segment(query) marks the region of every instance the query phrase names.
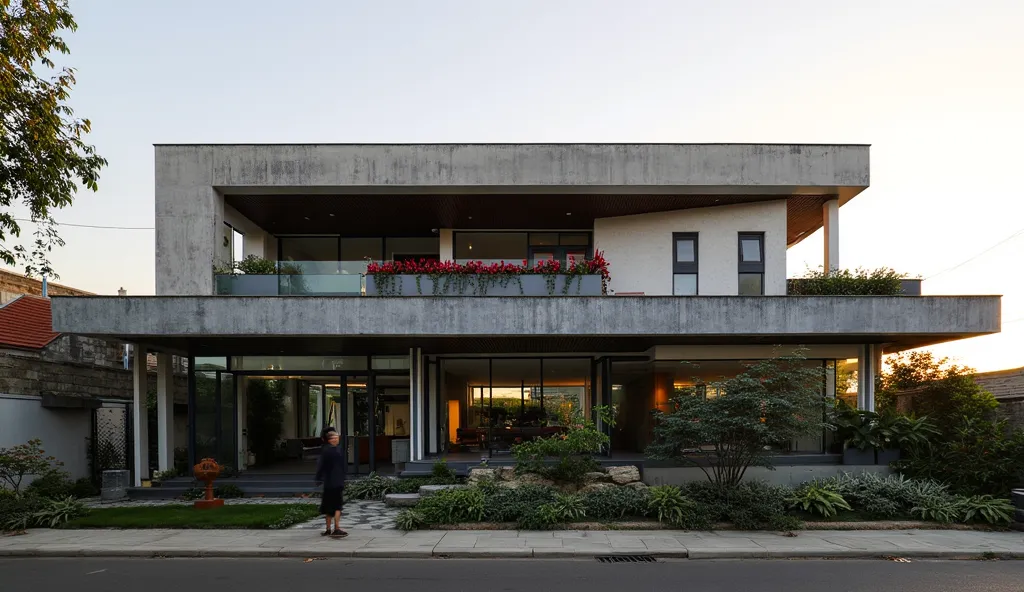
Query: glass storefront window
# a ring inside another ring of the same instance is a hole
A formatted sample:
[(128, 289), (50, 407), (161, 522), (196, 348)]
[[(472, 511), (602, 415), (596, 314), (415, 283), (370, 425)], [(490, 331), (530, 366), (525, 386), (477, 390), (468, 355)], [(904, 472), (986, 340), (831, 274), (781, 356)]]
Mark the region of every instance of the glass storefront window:
[(835, 385), (835, 398), (855, 409), (858, 407), (859, 389), (859, 385), (858, 370), (859, 362), (857, 358), (842, 360), (837, 360), (836, 364)]
[(542, 404), (548, 425), (565, 425), (565, 421), (576, 411), (588, 412), (588, 399), (591, 359), (568, 359), (546, 358), (543, 362), (543, 385)]
[(505, 232), (460, 232), (455, 234), (454, 254), (456, 261), (496, 260), (503, 260), (507, 262), (520, 262), (528, 258), (528, 235), (524, 232), (515, 233)]
[(335, 237), (280, 237), (281, 261), (329, 261), (333, 262), (339, 260), (339, 239)]
[(227, 370), (227, 359), (224, 357), (194, 357), (195, 370)]

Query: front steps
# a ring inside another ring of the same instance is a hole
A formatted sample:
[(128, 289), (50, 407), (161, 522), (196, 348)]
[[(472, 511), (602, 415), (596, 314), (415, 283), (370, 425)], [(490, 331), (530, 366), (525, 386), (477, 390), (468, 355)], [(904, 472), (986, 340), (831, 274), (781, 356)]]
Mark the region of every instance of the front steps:
[(440, 491), (450, 489), (458, 489), (468, 487), (464, 484), (453, 484), (449, 485), (425, 485), (420, 487), (418, 493), (406, 494), (386, 494), (384, 500), (385, 505), (393, 507), (412, 507), (418, 504), (421, 499), (434, 495)]

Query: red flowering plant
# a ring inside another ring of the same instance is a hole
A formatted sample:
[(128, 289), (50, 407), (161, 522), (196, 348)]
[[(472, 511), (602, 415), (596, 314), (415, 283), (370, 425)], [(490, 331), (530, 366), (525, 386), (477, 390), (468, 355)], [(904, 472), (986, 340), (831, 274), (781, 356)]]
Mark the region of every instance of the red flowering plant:
[(564, 295), (568, 295), (574, 283), (578, 293), (581, 276), (600, 275), (602, 279), (602, 292), (606, 291), (607, 284), (610, 278), (608, 264), (601, 251), (596, 251), (591, 259), (577, 259), (570, 257), (568, 265), (559, 260), (538, 261), (531, 267), (526, 259), (519, 263), (470, 261), (463, 263), (422, 259), (418, 261), (400, 261), (368, 262), (366, 276), (373, 276), (379, 295), (398, 295), (400, 292), (396, 276), (408, 275), (416, 277), (417, 292), (423, 294), (421, 280), (424, 275), (432, 280), (432, 295), (476, 293), (484, 296), (490, 286), (499, 285), (504, 288), (514, 283), (518, 285), (521, 295), (523, 291), (520, 275), (546, 275), (549, 294), (553, 295), (556, 290), (558, 276), (566, 276), (561, 290)]

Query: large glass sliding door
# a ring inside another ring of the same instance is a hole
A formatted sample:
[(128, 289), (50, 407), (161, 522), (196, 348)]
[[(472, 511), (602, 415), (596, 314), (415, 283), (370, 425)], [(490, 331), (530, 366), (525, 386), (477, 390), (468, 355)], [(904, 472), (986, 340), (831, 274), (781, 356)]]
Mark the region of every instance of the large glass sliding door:
[(237, 397), (234, 374), (226, 371), (226, 358), (195, 358), (192, 373), (193, 393), (190, 394), (190, 439), (192, 443), (190, 447), (190, 466), (205, 458), (213, 458), (223, 465), (233, 468), (237, 467), (237, 443), (235, 438), (237, 417)]

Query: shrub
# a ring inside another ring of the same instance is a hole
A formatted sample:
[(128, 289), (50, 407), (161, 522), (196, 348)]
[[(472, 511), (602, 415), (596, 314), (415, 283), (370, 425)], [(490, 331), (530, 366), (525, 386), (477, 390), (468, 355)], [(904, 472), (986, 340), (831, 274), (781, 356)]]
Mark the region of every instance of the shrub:
[(32, 494), (18, 493), (0, 488), (0, 531), (19, 531), (30, 527), (33, 523), (33, 515), (43, 506), (44, 500)]
[(816, 514), (827, 518), (835, 516), (841, 510), (852, 511), (851, 507), (841, 494), (822, 485), (811, 483), (798, 488), (794, 493), (790, 502), (790, 507), (799, 509), (812, 514)]
[(559, 517), (564, 522), (571, 522), (578, 521), (586, 516), (585, 507), (582, 496), (575, 494), (561, 494), (556, 497), (555, 501), (551, 503)]
[(909, 477), (939, 480), (948, 485), (953, 492), (965, 495), (988, 494), (1002, 496), (1021, 482), (1024, 469), (1019, 459), (1024, 458), (1024, 430), (1010, 428), (1005, 420), (994, 421), (965, 418), (962, 423), (946, 431), (943, 437), (935, 440), (930, 447), (914, 449), (908, 457), (893, 464), (901, 473)]
[(65, 471), (59, 470), (50, 470), (33, 480), (26, 488), (26, 492), (35, 494), (40, 497), (53, 499), (71, 496), (74, 485), (69, 476)]
[[(564, 433), (548, 437), (540, 438), (514, 445), (511, 450), (517, 461), (516, 471), (541, 474), (556, 480), (582, 484), (584, 473), (595, 470), (596, 464), (588, 455), (601, 452), (610, 442), (610, 437), (597, 427), (595, 421), (584, 415), (582, 409), (577, 407), (564, 412), (561, 420), (566, 429)], [(614, 426), (614, 414), (610, 407), (600, 406), (593, 409), (594, 415), (600, 417), (605, 424)], [(548, 466), (546, 460), (556, 458), (558, 463), (553, 467)]]
[(553, 504), (549, 503), (533, 508), (522, 516), (517, 520), (517, 527), (522, 530), (545, 530), (554, 528), (564, 523), (564, 520), (557, 507)]
[(584, 512), (587, 516), (599, 520), (619, 520), (626, 517), (643, 517), (648, 515), (649, 501), (650, 495), (648, 490), (635, 489), (631, 487), (609, 487), (588, 492), (583, 495)]
[(911, 508), (911, 514), (923, 520), (927, 520), (945, 523), (958, 522), (962, 514), (962, 504), (954, 497), (947, 497), (943, 498), (937, 497), (935, 498), (922, 500), (922, 504)]
[(397, 530), (410, 531), (419, 529), (428, 525), (422, 513), (414, 509), (407, 509), (402, 511), (396, 516), (395, 522)]
[(389, 479), (390, 483), (390, 490), (386, 493), (414, 493), (418, 492), (421, 486), (433, 484), (449, 484), (444, 482), (439, 482), (433, 478), (415, 477), (413, 478)]
[(55, 528), (64, 524), (87, 513), (85, 506), (73, 497), (67, 496), (63, 498), (45, 500), (41, 505), (31, 516), (32, 525), (47, 528)]
[(735, 487), (723, 488), (708, 482), (693, 482), (683, 485), (681, 489), (684, 496), (698, 503), (700, 510), (710, 523), (725, 521), (731, 522), (738, 528), (746, 530), (775, 529), (791, 529), (799, 522), (784, 518), (787, 514), (788, 503), (794, 492), (788, 487), (750, 480)]
[(953, 364), (946, 358), (937, 359), (929, 352), (909, 352), (887, 359), (888, 370), (881, 375), (877, 398), (879, 412), (897, 412), (929, 417), (943, 432), (962, 423), (963, 419), (983, 419), (998, 406), (997, 399), (974, 381), (974, 369)]
[(58, 461), (52, 456), (47, 456), (42, 448), (42, 442), (38, 439), (33, 439), (24, 444), (18, 445), (11, 448), (0, 448), (0, 486), (6, 486), (15, 492), (19, 492), (24, 478), (30, 475), (43, 476), (54, 470), (63, 466), (62, 462)]
[[(528, 484), (513, 488), (500, 487), (494, 484), (486, 484), (477, 488), (485, 495), (483, 520), (494, 522), (509, 522), (518, 521), (525, 515), (540, 506), (554, 502), (557, 497), (557, 491), (550, 487)], [(590, 508), (584, 498), (584, 511), (589, 515)]]
[(882, 476), (875, 473), (864, 473), (859, 475), (843, 474), (818, 482), (824, 486), (840, 494), (855, 510), (874, 517), (891, 518), (910, 514), (911, 508), (925, 504), (932, 500), (941, 500), (951, 496), (946, 485), (930, 480), (918, 480), (908, 479), (901, 475)]
[(276, 261), (263, 258), (256, 255), (248, 255), (243, 259), (235, 263), (234, 268), (244, 274), (271, 275), (278, 273)]
[(84, 477), (75, 481), (71, 490), (71, 495), (77, 498), (86, 498), (98, 496), (100, 494), (100, 490), (90, 478)]
[(198, 487), (192, 487), (182, 492), (180, 498), (187, 501), (191, 501), (203, 499), (205, 495), (205, 489)]
[(442, 490), (420, 502), (416, 509), (422, 514), (425, 521), (430, 524), (455, 524), (467, 522), (477, 522), (483, 520), (485, 513), (485, 496), (481, 489), (474, 487)]
[(650, 458), (675, 461), (698, 466), (717, 487), (730, 488), (739, 485), (749, 465), (771, 467), (771, 447), (785, 446), (803, 436), (818, 433), (826, 426), (822, 420), (822, 400), (823, 368), (806, 366), (801, 356), (762, 360), (750, 364), (745, 371), (734, 377), (709, 385), (726, 395), (707, 398), (690, 389), (673, 398), (670, 411), (655, 411), (654, 441), (646, 450)]
[(365, 478), (352, 481), (346, 485), (346, 497), (350, 499), (367, 500), (379, 500), (383, 499), (385, 495), (392, 492), (397, 480), (381, 476), (374, 471)]
[(826, 270), (823, 266), (816, 269), (808, 269), (803, 278), (796, 278), (789, 281), (787, 293), (793, 295), (901, 295), (903, 275), (890, 268), (867, 269), (859, 268), (852, 271), (848, 269), (838, 269)]
[(244, 497), (244, 492), (237, 486), (233, 484), (226, 484), (215, 486), (214, 491), (215, 497), (224, 499), (239, 498)]
[(433, 463), (431, 478), (432, 484), (442, 485), (447, 484), (453, 484), (457, 482), (457, 478), (456, 473), (444, 460)]

